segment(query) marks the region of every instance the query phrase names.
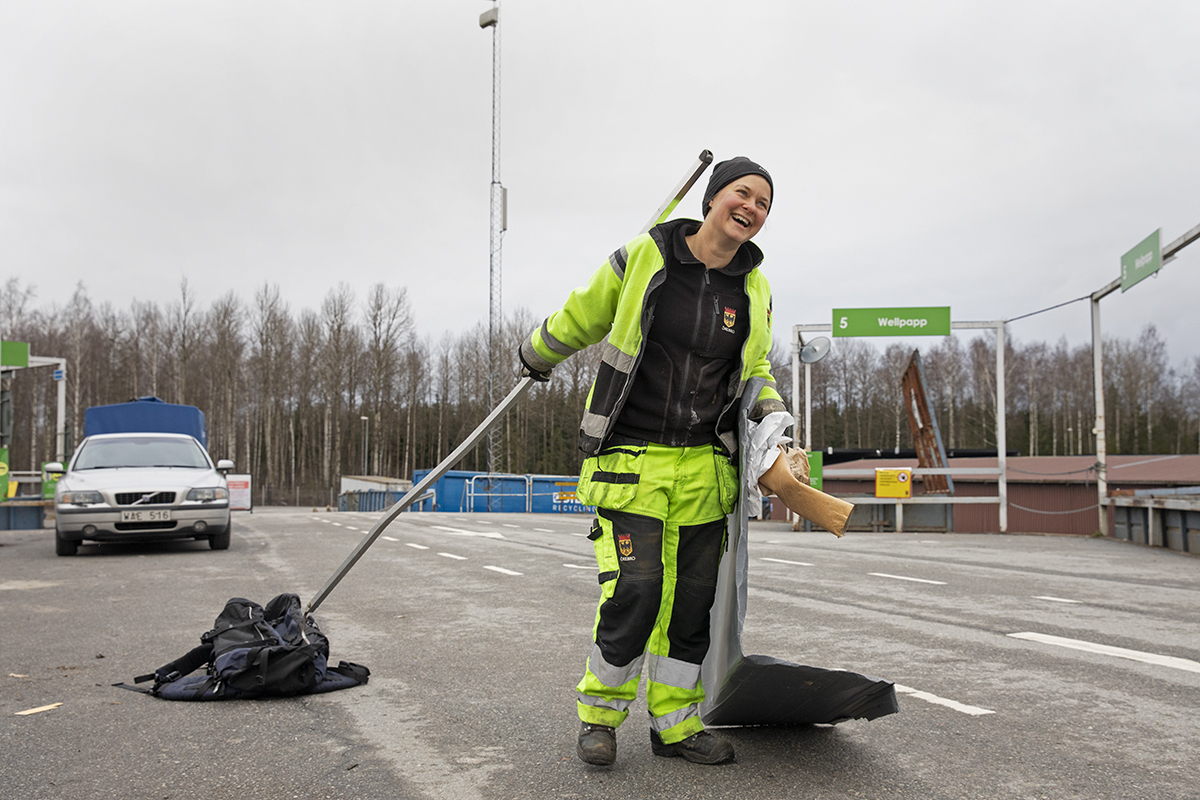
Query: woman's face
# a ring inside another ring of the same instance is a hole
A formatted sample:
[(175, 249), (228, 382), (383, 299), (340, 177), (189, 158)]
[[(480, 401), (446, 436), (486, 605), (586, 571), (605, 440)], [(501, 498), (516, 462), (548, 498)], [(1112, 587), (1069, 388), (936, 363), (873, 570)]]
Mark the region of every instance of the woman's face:
[(759, 232), (767, 217), (771, 201), (771, 187), (765, 179), (757, 175), (747, 175), (738, 178), (720, 190), (710, 203), (710, 211), (703, 222), (716, 225), (718, 230), (739, 243), (746, 242)]

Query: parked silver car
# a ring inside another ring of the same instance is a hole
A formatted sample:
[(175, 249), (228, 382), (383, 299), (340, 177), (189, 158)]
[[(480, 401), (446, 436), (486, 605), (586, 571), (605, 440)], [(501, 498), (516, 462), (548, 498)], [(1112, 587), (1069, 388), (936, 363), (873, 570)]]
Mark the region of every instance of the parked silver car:
[(231, 536), (229, 497), (225, 474), (234, 468), (233, 461), (220, 460), (214, 465), (207, 451), (190, 435), (160, 433), (97, 434), (84, 439), (65, 470), (60, 462), (46, 465), (47, 472), (65, 473), (58, 481), (55, 493), (56, 525), (56, 551), (59, 556), (74, 555), (81, 540), (110, 541), (139, 541), (186, 538), (207, 539), (212, 549), (228, 549)]

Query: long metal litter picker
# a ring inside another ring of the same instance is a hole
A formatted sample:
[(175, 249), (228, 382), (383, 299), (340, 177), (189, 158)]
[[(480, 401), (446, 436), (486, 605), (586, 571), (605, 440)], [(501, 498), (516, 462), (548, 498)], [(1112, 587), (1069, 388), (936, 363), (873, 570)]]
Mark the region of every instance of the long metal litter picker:
[[(454, 466), (500, 422), (504, 415), (531, 386), (533, 378), (524, 376), (502, 402), (493, 409), (481, 424), (448, 456), (399, 500), (376, 522), (343, 563), (308, 604), (307, 613), (312, 614), (390, 524)], [(682, 179), (639, 233), (646, 233), (655, 225), (666, 220), (714, 158), (710, 150), (703, 150)]]

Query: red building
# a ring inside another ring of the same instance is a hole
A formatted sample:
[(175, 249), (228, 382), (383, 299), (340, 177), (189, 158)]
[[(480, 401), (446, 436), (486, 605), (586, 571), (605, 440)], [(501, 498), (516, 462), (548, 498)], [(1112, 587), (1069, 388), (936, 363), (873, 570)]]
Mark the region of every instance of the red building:
[[(1090, 535), (1099, 530), (1098, 503), (1094, 456), (1007, 457), (1008, 532)], [(1108, 456), (1108, 496), (1131, 495), (1138, 490), (1200, 486), (1200, 455)], [(874, 480), (869, 477), (835, 477), (842, 470), (872, 470), (876, 468), (917, 467), (916, 459), (866, 459), (826, 466), (823, 491), (853, 501), (854, 496), (874, 497)], [(986, 533), (999, 531), (999, 510), (996, 504), (955, 504), (952, 513), (952, 531)], [(894, 505), (863, 506), (851, 517), (851, 530), (894, 529)], [(996, 476), (953, 475), (956, 497), (998, 497), (998, 480)], [(940, 526), (914, 514), (921, 506), (905, 505), (904, 530), (936, 529)], [(950, 458), (950, 468), (997, 468), (997, 458)], [(914, 477), (913, 495), (924, 494), (920, 476)], [(891, 525), (878, 515), (872, 524), (872, 512), (879, 515), (883, 509), (890, 512)], [(1113, 531), (1113, 507), (1109, 507), (1109, 532)], [(939, 520), (944, 517), (944, 508), (938, 508)]]

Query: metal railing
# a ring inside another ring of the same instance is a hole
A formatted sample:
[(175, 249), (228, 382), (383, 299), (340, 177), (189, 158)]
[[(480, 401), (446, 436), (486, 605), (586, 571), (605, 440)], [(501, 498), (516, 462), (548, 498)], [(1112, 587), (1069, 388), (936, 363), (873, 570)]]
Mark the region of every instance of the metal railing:
[[(468, 480), (459, 511), (464, 512), (474, 511), (476, 498), (486, 498), (488, 511), (503, 511), (505, 498), (523, 497), (526, 514), (531, 511), (531, 497), (532, 477), (528, 475), (489, 473), (471, 476)], [(523, 492), (519, 495), (517, 493), (504, 491), (505, 483), (519, 482), (525, 483)], [(477, 481), (484, 481), (488, 487), (481, 492), (477, 487)]]
[[(1003, 509), (1004, 498), (997, 496), (958, 496), (937, 494), (939, 495), (918, 495), (908, 498), (900, 498), (842, 495), (841, 499), (856, 505), (895, 505), (896, 532), (903, 532), (903, 505), (977, 505), (994, 504)], [(928, 475), (960, 475), (995, 476), (999, 479), (1003, 472), (1000, 467), (918, 468), (911, 469), (912, 477)], [(822, 481), (829, 479), (875, 477), (876, 473), (875, 468), (849, 469), (835, 468), (822, 469)]]
[[(386, 510), (396, 503), (406, 493), (402, 491), (361, 490), (359, 491), (344, 492), (338, 496), (338, 511), (378, 512)], [(414, 500), (414, 504), (428, 500), (433, 500), (436, 504), (436, 493), (435, 489), (430, 489)]]

